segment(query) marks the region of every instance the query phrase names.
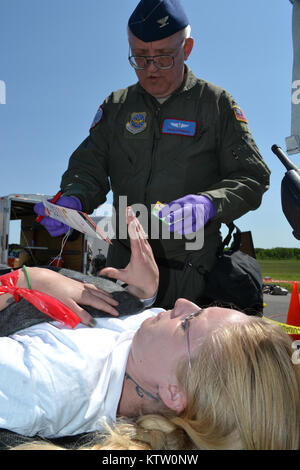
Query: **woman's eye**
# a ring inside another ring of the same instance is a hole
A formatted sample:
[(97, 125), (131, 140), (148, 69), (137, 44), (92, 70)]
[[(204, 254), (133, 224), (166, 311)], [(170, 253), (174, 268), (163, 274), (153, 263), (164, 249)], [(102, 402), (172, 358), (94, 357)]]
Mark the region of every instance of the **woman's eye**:
[(180, 327), (185, 331), (186, 331), (186, 321), (185, 320), (180, 323)]

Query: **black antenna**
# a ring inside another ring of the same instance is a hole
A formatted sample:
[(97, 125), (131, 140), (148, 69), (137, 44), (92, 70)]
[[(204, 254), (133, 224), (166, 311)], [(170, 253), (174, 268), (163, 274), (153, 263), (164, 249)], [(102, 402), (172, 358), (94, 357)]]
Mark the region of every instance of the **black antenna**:
[(294, 170), (299, 171), (299, 168), (292, 162), (278, 145), (274, 144), (271, 148), (273, 152), (279, 159), (288, 171), (290, 170)]

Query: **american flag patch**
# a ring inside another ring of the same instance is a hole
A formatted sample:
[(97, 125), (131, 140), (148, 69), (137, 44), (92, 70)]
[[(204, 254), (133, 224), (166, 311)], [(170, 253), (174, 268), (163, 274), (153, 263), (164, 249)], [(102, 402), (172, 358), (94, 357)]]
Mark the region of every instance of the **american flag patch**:
[(98, 109), (93, 121), (90, 127), (90, 131), (91, 130), (95, 127), (97, 126), (97, 125), (101, 120), (103, 116), (103, 110), (101, 106)]
[(237, 120), (243, 122), (248, 123), (248, 121), (244, 113), (241, 108), (237, 106), (233, 106), (234, 113)]

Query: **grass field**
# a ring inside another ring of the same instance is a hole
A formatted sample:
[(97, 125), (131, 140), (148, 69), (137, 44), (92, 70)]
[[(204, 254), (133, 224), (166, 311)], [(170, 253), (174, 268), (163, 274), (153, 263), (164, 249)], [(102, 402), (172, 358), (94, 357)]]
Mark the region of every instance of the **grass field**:
[[(299, 281), (300, 284), (300, 260), (258, 260), (259, 264), (261, 268), (263, 277), (268, 276), (276, 280), (280, 280)], [(286, 284), (278, 284), (286, 288), (291, 292), (292, 285)]]

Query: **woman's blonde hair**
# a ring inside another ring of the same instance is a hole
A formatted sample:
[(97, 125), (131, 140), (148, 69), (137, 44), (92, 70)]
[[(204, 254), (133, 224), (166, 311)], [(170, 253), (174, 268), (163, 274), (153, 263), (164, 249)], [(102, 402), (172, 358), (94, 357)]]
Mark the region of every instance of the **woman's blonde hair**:
[(202, 344), (197, 354), (192, 357), (192, 371), (184, 360), (178, 367), (178, 378), (187, 393), (187, 408), (178, 416), (171, 413), (169, 416), (155, 415), (140, 416), (135, 422), (122, 423), (109, 433), (107, 438), (96, 443), (91, 443), (90, 449), (151, 449), (155, 450), (218, 449), (271, 450), (280, 449), (299, 449), (299, 426), (300, 420), (299, 397), (300, 382), (299, 367), (293, 363), (291, 358), (293, 353), (291, 338), (280, 328), (263, 319), (249, 317), (249, 321), (216, 329)]
[(279, 327), (263, 319), (249, 317), (249, 321), (217, 329), (202, 343), (198, 354), (192, 358), (192, 373), (185, 362), (179, 366), (178, 377), (187, 393), (187, 406), (181, 415), (168, 418), (153, 415), (139, 418), (136, 423), (136, 438), (146, 442), (154, 449), (241, 449), (250, 450), (299, 449), (299, 435), (300, 413), (299, 401), (300, 379), (299, 367), (292, 362), (293, 351), (290, 337)]

